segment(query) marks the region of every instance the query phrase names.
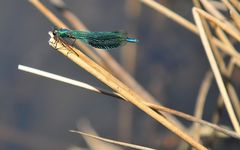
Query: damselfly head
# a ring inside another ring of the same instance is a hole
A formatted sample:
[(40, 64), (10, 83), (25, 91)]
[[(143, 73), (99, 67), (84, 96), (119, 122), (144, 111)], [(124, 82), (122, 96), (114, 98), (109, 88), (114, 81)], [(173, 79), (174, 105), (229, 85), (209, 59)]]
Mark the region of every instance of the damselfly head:
[(57, 35), (58, 31), (59, 29), (61, 29), (56, 26), (54, 26), (52, 30), (53, 35)]
[(67, 37), (69, 37), (69, 33), (70, 31), (71, 30), (62, 28), (54, 27), (53, 31), (52, 31), (54, 35), (64, 38)]

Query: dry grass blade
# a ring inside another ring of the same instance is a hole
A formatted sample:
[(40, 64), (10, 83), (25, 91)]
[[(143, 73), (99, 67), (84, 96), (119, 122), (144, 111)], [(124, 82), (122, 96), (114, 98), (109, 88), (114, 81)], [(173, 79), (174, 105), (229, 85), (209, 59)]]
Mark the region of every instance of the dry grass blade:
[[(221, 71), (227, 70), (226, 69), (226, 68), (224, 60), (221, 54), (217, 48), (215, 44), (212, 44), (211, 46), (214, 56), (215, 54), (216, 61), (218, 64)], [(211, 32), (211, 30), (208, 23), (204, 18), (200, 17), (201, 19), (201, 21), (203, 25), (203, 27), (205, 31), (206, 35), (210, 42), (211, 43), (213, 43), (213, 36)], [(200, 4), (199, 3), (200, 7), (199, 5), (198, 9), (202, 9)], [(208, 4), (207, 2), (206, 4)]]
[(230, 14), (235, 23), (238, 28), (239, 30), (240, 28), (240, 16), (239, 15), (235, 10), (231, 9), (230, 12)]
[(229, 22), (225, 16), (215, 7), (207, 0), (201, 0), (202, 5), (203, 4), (207, 11), (220, 20), (225, 24), (230, 27), (231, 27), (231, 29), (237, 32), (238, 32), (237, 28), (230, 22)]
[[(240, 58), (239, 55), (239, 54), (227, 37), (224, 32), (223, 32), (221, 28), (218, 27), (215, 29), (218, 36), (225, 44), (229, 46), (232, 51), (230, 51), (231, 55), (229, 55), (233, 58), (231, 58), (229, 63), (225, 71), (224, 72), (225, 76), (230, 79), (232, 74), (234, 70), (235, 63), (234, 59), (235, 60), (239, 61), (240, 59), (236, 59), (236, 58)], [(240, 118), (240, 110), (239, 99), (233, 86), (230, 82), (227, 81), (226, 84), (226, 86), (228, 90), (229, 94), (231, 98), (231, 100), (235, 109), (236, 115), (237, 113), (238, 118)]]
[(130, 148), (142, 150), (157, 150), (155, 149), (146, 147), (133, 144), (122, 142), (118, 141), (105, 138), (93, 135), (79, 131), (74, 130), (70, 130), (70, 132), (81, 134), (81, 135), (86, 136), (100, 140), (106, 142), (114, 144), (119, 145)]
[[(117, 98), (124, 100), (126, 100), (121, 95), (115, 92), (112, 92), (101, 89), (97, 87), (92, 86), (86, 83), (71, 79), (61, 76), (44, 71), (29, 67), (21, 65), (19, 65), (18, 68), (20, 70), (35, 74), (42, 76), (59, 81), (70, 84), (76, 86), (92, 91)], [(180, 117), (187, 120), (211, 127), (215, 130), (223, 133), (227, 135), (235, 138), (240, 139), (240, 136), (236, 134), (236, 133), (223, 128), (217, 126), (208, 122), (192, 116), (166, 107), (150, 103), (146, 102), (144, 102), (144, 104), (161, 113), (164, 112)], [(206, 86), (208, 86), (204, 84), (204, 88)]]
[[(225, 44), (225, 45), (229, 47), (227, 51), (222, 49), (224, 53), (225, 53), (231, 56), (231, 63), (235, 65), (236, 64), (239, 68), (240, 66), (240, 55), (236, 49), (234, 47), (230, 41), (220, 27), (216, 27), (215, 30), (217, 35)], [(223, 72), (227, 75), (225, 76), (230, 76), (232, 73), (232, 71), (228, 72), (230, 71), (223, 70)], [(227, 70), (229, 70), (228, 68)]]
[(37, 69), (21, 65), (19, 65), (18, 68), (20, 70), (31, 73), (41, 76), (49, 78), (55, 80), (70, 84), (75, 86), (79, 87), (96, 92), (101, 93), (107, 95), (109, 95), (113, 97), (119, 98), (121, 96), (116, 93), (107, 92), (103, 90), (102, 90), (99, 88), (94, 87), (88, 84), (75, 80), (58, 75), (44, 71)]
[(203, 26), (200, 16), (199, 11), (199, 9), (195, 8), (193, 8), (193, 13), (195, 21), (199, 29), (201, 39), (207, 55), (212, 69), (218, 85), (220, 91), (224, 100), (224, 102), (228, 112), (230, 118), (235, 130), (239, 135), (240, 132), (239, 123), (235, 114), (232, 107), (229, 96), (224, 83), (218, 66), (211, 48), (211, 46), (204, 29)]
[(220, 27), (224, 30), (230, 35), (239, 41), (240, 41), (240, 35), (238, 31), (237, 31), (227, 24), (214, 17), (201, 9), (195, 8), (195, 12), (196, 11), (200, 14), (202, 14), (200, 15), (216, 25)]
[(231, 43), (227, 36), (226, 35), (220, 27), (216, 27), (215, 30), (217, 35), (221, 40), (222, 41), (226, 44), (225, 45), (229, 47), (229, 51), (223, 51), (233, 57), (239, 58), (238, 57), (240, 58), (238, 53), (237, 51)]
[[(168, 17), (179, 24), (180, 25), (181, 25), (187, 29), (198, 35), (199, 35), (198, 29), (197, 28), (194, 24), (177, 14), (171, 10), (163, 6), (159, 3), (155, 2), (157, 1), (149, 0), (139, 0), (141, 1), (145, 4), (156, 10), (161, 13)], [(224, 43), (223, 43), (216, 38), (214, 36), (213, 39), (212, 38), (214, 44), (218, 47), (227, 51), (228, 49), (229, 51), (229, 47), (225, 46)], [(197, 3), (198, 0), (196, 0)], [(182, 21), (183, 20), (185, 21)]]
[(222, 0), (225, 5), (226, 5), (230, 12), (230, 14), (232, 18), (236, 25), (237, 25), (238, 29), (240, 29), (240, 18), (239, 14), (236, 9), (232, 6), (230, 2), (226, 0)]
[(232, 4), (233, 4), (236, 9), (238, 9), (239, 12), (240, 10), (240, 4), (239, 0), (230, 0)]
[(206, 10), (219, 19), (223, 21), (224, 20), (226, 20), (225, 16), (217, 10), (215, 6), (213, 6), (213, 4), (208, 0), (200, 0)]
[(82, 53), (79, 51), (78, 56), (74, 53), (71, 51), (78, 51), (76, 48), (70, 46), (64, 45), (63, 44), (59, 39), (58, 42), (54, 39), (54, 36), (50, 33), (51, 37), (52, 37), (49, 42), (50, 45), (66, 56), (71, 60), (90, 73), (98, 79), (107, 85), (120, 94), (131, 103), (159, 122), (188, 143), (194, 147), (198, 149), (206, 149), (206, 148), (194, 140), (188, 135), (184, 132), (178, 128), (164, 117), (160, 115), (156, 112), (144, 104), (144, 99), (135, 92), (127, 87), (127, 86), (116, 78), (114, 76), (98, 65)]
[(226, 11), (227, 9), (224, 4), (220, 1), (210, 0), (212, 1), (209, 1), (211, 4), (212, 5), (217, 9), (222, 11)]
[(191, 121), (210, 127), (215, 130), (225, 134), (226, 135), (233, 137), (237, 139), (240, 139), (240, 135), (239, 135), (232, 131), (228, 130), (224, 128), (222, 128), (216, 125), (206, 121), (200, 119), (184, 113), (171, 109), (169, 109), (169, 108), (157, 105), (148, 103), (145, 104), (152, 108), (156, 110), (161, 111), (167, 112), (169, 113), (185, 119)]

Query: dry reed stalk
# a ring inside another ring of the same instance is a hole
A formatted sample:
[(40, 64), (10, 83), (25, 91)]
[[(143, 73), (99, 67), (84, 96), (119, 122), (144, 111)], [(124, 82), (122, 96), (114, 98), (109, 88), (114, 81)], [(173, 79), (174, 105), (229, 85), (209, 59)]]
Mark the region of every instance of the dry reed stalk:
[[(141, 1), (145, 4), (156, 10), (160, 13), (161, 13), (171, 19), (177, 23), (181, 25), (187, 29), (198, 35), (199, 35), (198, 29), (197, 28), (194, 24), (177, 14), (171, 10), (165, 7), (159, 3), (153, 0), (139, 0)], [(228, 49), (229, 48), (222, 43), (222, 42), (217, 39), (218, 38), (213, 37), (213, 39), (212, 39), (214, 44), (218, 47), (227, 51)]]
[(218, 9), (211, 4), (213, 3), (211, 3), (207, 0), (201, 0), (202, 5), (203, 4), (207, 11), (220, 20), (228, 26), (232, 28), (231, 29), (237, 32), (238, 32), (237, 28), (231, 23), (230, 23), (224, 15), (218, 10), (216, 10)]
[[(222, 70), (222, 72), (226, 70), (226, 68), (224, 60), (221, 54), (218, 50), (215, 44), (213, 44), (213, 36), (211, 32), (211, 30), (209, 26), (207, 21), (202, 17), (200, 16), (201, 21), (203, 25), (206, 35), (210, 42), (212, 47), (211, 46), (214, 55), (216, 59), (216, 63), (217, 62), (220, 69), (221, 72)], [(200, 9), (202, 8), (197, 8)]]
[[(196, 104), (195, 111), (195, 117), (198, 117), (196, 118), (201, 119), (203, 112), (204, 106), (206, 99), (207, 94), (210, 87), (210, 80), (212, 80), (212, 77), (210, 77), (212, 73), (211, 72), (206, 75), (201, 87), (199, 94), (198, 100)], [(200, 141), (201, 132), (200, 128), (201, 129), (200, 125), (195, 123), (196, 124), (193, 124), (191, 132), (193, 137), (198, 141)], [(225, 68), (224, 61), (221, 56), (221, 54), (220, 54), (215, 46), (212, 46), (214, 55), (215, 53), (216, 59), (217, 59), (222, 70), (226, 69)], [(208, 39), (211, 39), (211, 44), (212, 42), (212, 36), (209, 25), (208, 25), (207, 21), (200, 17), (201, 20), (206, 33), (206, 37), (207, 35)], [(199, 0), (193, 0), (194, 6), (200, 9), (202, 9), (202, 6)], [(212, 6), (210, 5), (206, 5), (207, 4), (205, 0), (202, 1), (202, 3), (204, 3), (206, 8), (207, 8), (210, 10), (212, 10)], [(213, 13), (217, 13), (217, 11), (213, 11)], [(195, 149), (193, 148), (192, 148), (193, 150)]]
[[(18, 69), (24, 71), (38, 75), (66, 83), (79, 87), (95, 92), (123, 100), (128, 101), (122, 97), (119, 93), (107, 91), (97, 87), (95, 87), (86, 83), (75, 80), (58, 75), (54, 74), (44, 71), (21, 65), (20, 66), (19, 64)], [(218, 125), (211, 124), (210, 122), (204, 123), (207, 122), (203, 120), (193, 116), (186, 114), (182, 112), (177, 111), (166, 107), (154, 104), (148, 102), (144, 102), (144, 104), (159, 112), (160, 113), (164, 112), (169, 113), (176, 116), (180, 117), (189, 121), (195, 122), (197, 123), (211, 127), (215, 130), (226, 134), (226, 135), (237, 138), (239, 139), (240, 137), (239, 135), (232, 131), (219, 127), (214, 127)], [(203, 92), (203, 93), (201, 97), (203, 97), (204, 93), (204, 88), (201, 88), (201, 92)], [(208, 85), (205, 82), (204, 81), (204, 87)]]
[(49, 42), (49, 44), (71, 60), (91, 74), (104, 83), (110, 87), (124, 97), (127, 101), (131, 103), (140, 109), (160, 123), (191, 145), (196, 148), (202, 150), (206, 150), (207, 148), (197, 142), (184, 132), (178, 128), (164, 117), (160, 115), (156, 112), (147, 106), (143, 103), (144, 99), (142, 99), (142, 97), (132, 90), (128, 88), (125, 84), (120, 81), (100, 66), (98, 65), (82, 53), (83, 54), (81, 54), (80, 50), (78, 56), (74, 53), (71, 51), (79, 51), (75, 48), (70, 46), (62, 45), (64, 44), (60, 41), (56, 41), (53, 37), (54, 36), (50, 34), (52, 37)]
[[(137, 91), (139, 95), (141, 95), (143, 100), (158, 104), (159, 102), (155, 100), (153, 96), (152, 96), (142, 87), (138, 84), (136, 80), (129, 75), (106, 51), (101, 50), (97, 50), (98, 54), (105, 60), (103, 62), (97, 55), (93, 55), (91, 49), (89, 49), (86, 45), (79, 41), (76, 41), (79, 45), (82, 50), (83, 50), (92, 58), (97, 62), (103, 66), (104, 68), (109, 69), (121, 79), (136, 91)], [(37, 8), (51, 21), (60, 28), (62, 24), (65, 28), (67, 26), (63, 23), (54, 15), (38, 0), (28, 0)], [(185, 127), (177, 119), (172, 116), (168, 114), (165, 114), (163, 113), (165, 117), (166, 117), (173, 122), (179, 127), (185, 130)], [(76, 22), (77, 21), (81, 23), (79, 24), (84, 24), (78, 19), (73, 20)], [(79, 52), (80, 51), (76, 51), (77, 55)]]
[(237, 0), (230, 0), (230, 1), (236, 9), (238, 9), (239, 12), (240, 10), (240, 2)]
[(224, 52), (232, 57), (235, 57), (233, 56), (236, 55), (238, 56), (235, 56), (236, 58), (240, 58), (238, 53), (236, 49), (234, 47), (230, 41), (227, 36), (220, 27), (215, 27), (215, 32), (219, 39), (223, 42), (229, 47), (229, 51), (224, 51)]
[(239, 12), (234, 11), (236, 10), (231, 9), (230, 12), (230, 14), (233, 20), (238, 28), (239, 30), (240, 28), (240, 17), (238, 13)]
[(216, 1), (212, 0), (210, 1), (209, 1), (215, 8), (222, 11), (226, 11), (227, 9), (225, 5), (220, 1)]
[(146, 101), (146, 105), (158, 111), (161, 111), (169, 113), (185, 119), (189, 121), (196, 122), (196, 123), (204, 125), (209, 127), (217, 131), (229, 136), (233, 137), (237, 139), (240, 139), (240, 135), (239, 135), (236, 133), (227, 129), (221, 127), (217, 125), (195, 117), (176, 110), (161, 106), (155, 104), (147, 103)]
[(208, 39), (206, 34), (200, 17), (201, 13), (199, 13), (199, 9), (197, 8), (193, 8), (193, 11), (194, 19), (198, 28), (199, 28), (200, 36), (205, 50), (210, 63), (212, 69), (216, 80), (220, 91), (221, 93), (226, 107), (231, 121), (235, 130), (239, 135), (240, 132), (239, 123), (233, 110), (228, 93), (222, 78), (221, 73), (219, 69), (216, 61), (214, 57), (214, 55), (212, 51), (211, 45)]
[[(224, 32), (223, 32), (221, 28), (218, 27), (214, 30), (216, 30), (216, 33), (221, 40), (232, 49), (232, 52), (236, 55), (232, 56), (231, 54), (231, 58), (229, 63), (226, 69), (225, 71), (224, 69), (225, 78), (226, 76), (229, 80), (230, 79), (232, 74), (234, 70), (235, 63), (234, 59), (235, 60), (234, 56), (239, 55), (239, 54), (227, 37)], [(228, 90), (229, 94), (231, 98), (231, 102), (233, 103), (233, 106), (238, 117), (239, 119), (240, 117), (240, 110), (239, 99), (235, 90), (232, 84), (228, 81), (226, 83), (226, 87)]]
[(70, 132), (81, 134), (83, 136), (85, 136), (100, 140), (108, 143), (119, 145), (129, 148), (137, 149), (142, 150), (157, 150), (155, 149), (146, 147), (138, 145), (127, 143), (114, 140), (109, 139), (94, 135), (87, 133), (86, 133), (79, 131), (74, 130), (70, 130)]
[(230, 15), (238, 28), (239, 30), (240, 28), (240, 18), (239, 14), (235, 8), (234, 8), (230, 2), (226, 0), (222, 0), (223, 2), (227, 7), (230, 13)]
[(222, 21), (226, 21), (226, 19), (224, 15), (218, 10), (217, 9), (209, 0), (200, 0), (200, 1), (203, 5), (206, 10), (210, 13), (216, 17), (220, 20)]
[(224, 30), (230, 35), (236, 39), (236, 40), (240, 41), (240, 36), (239, 31), (236, 30), (232, 28), (232, 27), (216, 18), (209, 14), (205, 11), (201, 9), (195, 8), (196, 11), (200, 14), (202, 14), (200, 15), (216, 25), (220, 27)]
[[(227, 51), (222, 49), (221, 50), (226, 54), (230, 56), (233, 61), (234, 59), (234, 64), (236, 64), (239, 68), (240, 66), (240, 54), (238, 52), (231, 43), (225, 34), (222, 30), (221, 28), (217, 27), (215, 29), (217, 35), (225, 44), (225, 45), (229, 47)], [(224, 70), (222, 70), (225, 75), (226, 73), (226, 69)]]

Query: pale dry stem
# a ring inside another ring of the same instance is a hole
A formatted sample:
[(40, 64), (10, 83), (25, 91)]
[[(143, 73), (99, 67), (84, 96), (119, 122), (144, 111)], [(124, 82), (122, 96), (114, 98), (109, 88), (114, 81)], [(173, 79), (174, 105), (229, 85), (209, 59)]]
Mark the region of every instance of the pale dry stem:
[[(124, 97), (127, 101), (131, 103), (140, 109), (160, 123), (166, 127), (181, 138), (194, 147), (198, 149), (204, 150), (208, 149), (207, 148), (197, 142), (184, 132), (178, 128), (164, 117), (160, 115), (156, 112), (144, 104), (144, 99), (135, 92), (130, 89), (123, 83), (116, 78), (114, 76), (98, 65), (82, 53), (83, 54), (78, 54), (78, 56), (74, 53), (72, 53), (73, 50), (76, 51), (78, 50), (73, 47), (62, 45), (61, 41), (57, 42), (54, 38), (51, 38), (49, 42), (50, 45), (66, 56), (71, 60), (84, 69), (101, 81), (107, 85)], [(80, 50), (79, 53), (81, 53)]]
[(199, 10), (201, 10), (197, 8), (193, 8), (193, 13), (195, 21), (199, 29), (201, 39), (207, 55), (212, 69), (218, 85), (219, 89), (221, 93), (226, 107), (230, 118), (235, 130), (239, 135), (240, 132), (239, 123), (235, 114), (233, 110), (232, 104), (231, 104), (229, 95), (228, 94), (227, 90), (223, 81), (223, 79), (217, 63), (213, 54), (211, 45), (207, 36), (204, 29), (200, 16), (203, 13), (199, 13)]

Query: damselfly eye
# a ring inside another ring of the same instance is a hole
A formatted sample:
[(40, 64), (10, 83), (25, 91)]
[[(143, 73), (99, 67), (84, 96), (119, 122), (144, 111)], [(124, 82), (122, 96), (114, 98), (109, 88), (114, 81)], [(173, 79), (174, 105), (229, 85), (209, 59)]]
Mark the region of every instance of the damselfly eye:
[(54, 26), (52, 31), (54, 35), (57, 35), (58, 31), (59, 28), (56, 26)]

